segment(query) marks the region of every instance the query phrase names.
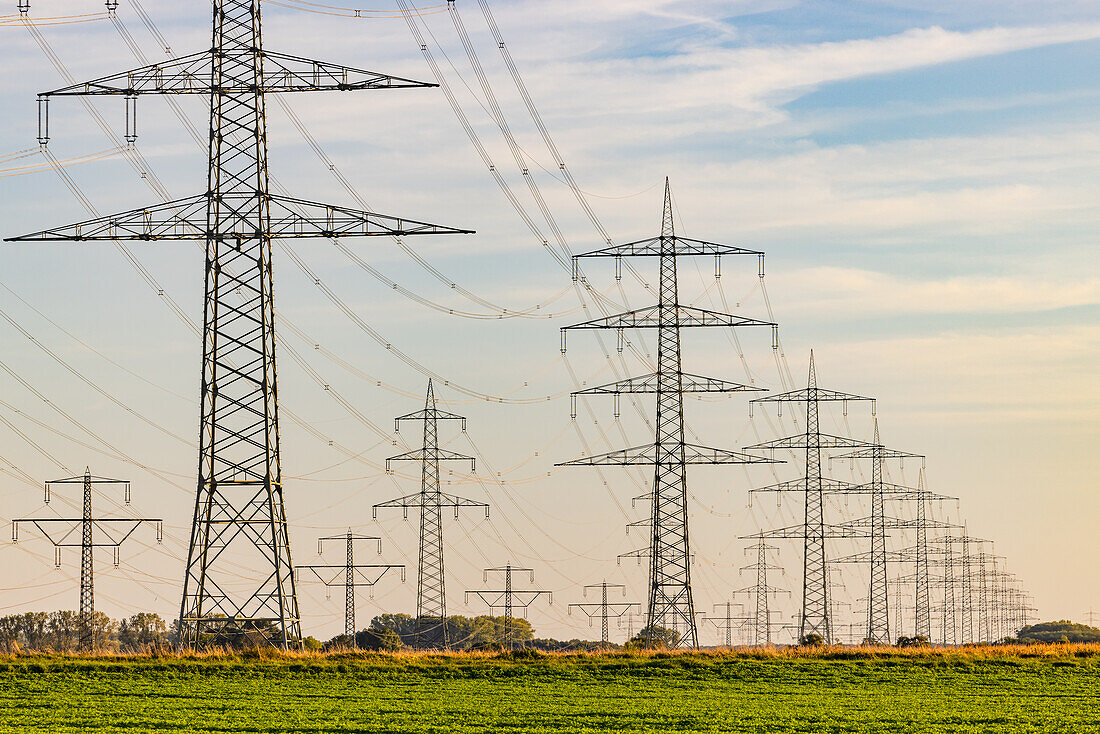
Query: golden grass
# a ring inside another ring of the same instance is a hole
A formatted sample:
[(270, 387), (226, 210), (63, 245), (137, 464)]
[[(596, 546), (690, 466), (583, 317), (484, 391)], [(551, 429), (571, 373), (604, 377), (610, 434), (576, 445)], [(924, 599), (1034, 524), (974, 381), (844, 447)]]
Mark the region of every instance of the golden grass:
[(900, 648), (889, 646), (777, 646), (762, 648), (749, 648), (690, 650), (635, 650), (542, 652), (526, 651), (422, 651), (372, 652), (359, 650), (319, 651), (284, 651), (271, 648), (260, 648), (241, 651), (222, 648), (195, 650), (176, 650), (168, 648), (151, 648), (138, 652), (121, 652), (109, 650), (90, 652), (59, 652), (12, 649), (0, 651), (0, 661), (15, 661), (28, 658), (85, 659), (124, 661), (160, 660), (203, 661), (366, 661), (420, 664), (438, 662), (508, 661), (518, 663), (531, 661), (594, 662), (601, 660), (642, 660), (676, 658), (691, 658), (703, 661), (748, 660), (872, 660), (885, 658), (963, 660), (1084, 658), (1100, 657), (1100, 643), (1026, 644), (910, 647)]

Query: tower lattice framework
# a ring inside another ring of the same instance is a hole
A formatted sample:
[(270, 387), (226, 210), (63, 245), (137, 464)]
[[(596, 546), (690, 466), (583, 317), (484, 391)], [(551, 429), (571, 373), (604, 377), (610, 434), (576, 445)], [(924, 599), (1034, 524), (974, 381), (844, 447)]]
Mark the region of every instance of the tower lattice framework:
[(447, 634), (444, 551), (442, 513), (443, 508), (453, 509), (457, 519), (460, 508), (482, 508), (488, 518), (488, 504), (441, 492), (440, 461), (470, 461), (473, 469), (475, 465), (475, 459), (439, 448), (438, 421), (454, 420), (461, 421), (462, 431), (466, 429), (466, 418), (438, 409), (431, 380), (429, 379), (424, 410), (397, 417), (395, 425), (398, 429), (402, 421), (421, 421), (423, 425), (423, 442), (421, 448), (387, 459), (387, 469), (393, 461), (414, 461), (421, 464), (421, 492), (374, 505), (373, 511), (376, 518), (378, 508), (401, 508), (406, 516), (410, 507), (420, 508), (418, 568), (417, 613), (417, 647), (447, 648), (449, 643)]
[(691, 392), (710, 393), (758, 390), (751, 386), (685, 373), (681, 367), (680, 328), (697, 327), (770, 326), (775, 331), (774, 323), (682, 305), (678, 298), (677, 258), (687, 256), (757, 255), (762, 264), (762, 252), (682, 237), (676, 234), (669, 183), (666, 178), (661, 231), (657, 237), (609, 247), (574, 256), (575, 269), (579, 258), (614, 258), (617, 264), (624, 257), (657, 257), (659, 262), (659, 300), (655, 305), (563, 328), (563, 352), (566, 331), (580, 329), (610, 329), (618, 331), (620, 340), (625, 329), (657, 328), (657, 372), (575, 392), (579, 395), (656, 393), (655, 442), (650, 444), (570, 461), (564, 465), (599, 465), (654, 466), (654, 479), (650, 502), (649, 590), (647, 608), (647, 641), (652, 645), (654, 628), (661, 627), (678, 632), (679, 646), (698, 647), (698, 637), (690, 577), (690, 549), (687, 504), (687, 464), (727, 464), (772, 463), (773, 459), (685, 443), (683, 395)]
[(817, 634), (829, 645), (834, 641), (827, 578), (826, 538), (836, 534), (826, 527), (823, 509), (825, 491), (849, 486), (845, 482), (824, 478), (822, 472), (822, 450), (863, 448), (868, 445), (863, 441), (821, 433), (819, 415), (821, 403), (858, 401), (875, 401), (871, 398), (818, 387), (814, 356), (811, 350), (806, 388), (755, 399), (752, 403), (804, 403), (806, 418), (804, 433), (750, 446), (747, 450), (766, 450), (805, 449), (805, 472), (801, 480), (761, 489), (757, 491), (802, 491), (804, 495), (802, 611), (799, 620), (799, 641), (808, 635)]
[[(203, 194), (15, 238), (19, 240), (134, 240), (184, 239), (206, 242), (198, 486), (179, 621), (181, 644), (192, 645), (235, 634), (259, 635), (280, 648), (298, 645), (302, 635), (284, 503), (279, 444), (271, 240), (280, 238), (361, 236), (468, 232), (409, 220), (273, 194), (269, 191), (265, 96), (270, 93), (436, 86), (379, 73), (263, 50), (259, 0), (213, 0), (212, 48), (201, 52), (41, 94), (43, 108), (53, 96), (123, 95), (129, 111), (135, 97), (145, 94), (204, 94), (210, 102), (208, 184)], [(49, 140), (48, 130), (40, 130), (40, 141)]]

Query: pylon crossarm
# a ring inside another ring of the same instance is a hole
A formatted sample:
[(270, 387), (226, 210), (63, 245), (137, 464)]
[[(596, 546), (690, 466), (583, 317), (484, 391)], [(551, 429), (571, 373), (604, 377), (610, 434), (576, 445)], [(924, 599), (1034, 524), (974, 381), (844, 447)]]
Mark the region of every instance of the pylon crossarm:
[[(355, 578), (352, 582), (351, 586), (372, 586), (379, 582), (390, 570), (401, 569), (403, 582), (405, 578), (405, 566), (398, 564), (357, 564), (352, 567)], [(347, 580), (345, 575), (348, 567), (345, 563), (340, 565), (312, 565), (295, 567), (299, 571), (310, 571), (322, 583), (327, 586), (347, 586)]]
[[(641, 393), (656, 393), (658, 389), (658, 377), (655, 372), (647, 375), (630, 378), (611, 383), (574, 392), (574, 395)], [(681, 373), (681, 392), (688, 393), (757, 391), (762, 391), (766, 388), (757, 387), (720, 379)]]
[(614, 245), (574, 256), (574, 258), (594, 258), (598, 257), (611, 258), (642, 256), (659, 257), (662, 253), (662, 241), (673, 243), (674, 255), (681, 256), (763, 255), (764, 252), (688, 238), (675, 235), (671, 237), (654, 237), (618, 245)]
[[(784, 539), (800, 539), (806, 536), (806, 527), (802, 524), (784, 528), (761, 531), (757, 533), (738, 537), (746, 539), (759, 539), (763, 538)], [(838, 539), (870, 538), (870, 533), (859, 528), (847, 527), (835, 525), (824, 525), (824, 537)]]
[[(5, 239), (11, 241), (172, 240), (205, 240), (209, 238), (207, 214), (209, 195), (203, 194)], [(434, 234), (468, 234), (473, 232), (396, 217), (282, 196), (270, 196), (269, 200), (271, 215), (270, 237), (275, 238), (299, 238)], [(217, 238), (228, 242), (238, 238), (247, 242), (261, 235), (255, 231), (230, 231), (220, 230)], [(232, 204), (232, 197), (222, 197), (223, 204)]]
[(832, 458), (836, 460), (849, 459), (893, 459), (920, 458), (925, 459), (924, 455), (892, 449), (870, 443), (866, 448), (862, 448), (844, 455), (839, 455)]
[(429, 493), (417, 492), (415, 493), (374, 505), (374, 509), (383, 508), (401, 508), (424, 507), (468, 508), (485, 508), (487, 517), (489, 504), (453, 495), (442, 493)]
[(841, 449), (870, 447), (874, 445), (863, 441), (851, 438), (822, 433), (815, 434), (811, 442), (804, 433), (764, 442), (746, 447), (747, 450), (766, 450), (771, 451), (813, 447), (824, 449)]
[[(215, 89), (211, 87), (213, 52), (208, 50), (49, 91), (38, 95), (44, 98), (55, 96), (168, 94), (208, 94), (214, 91), (223, 94), (272, 93), (314, 91), (343, 91), (376, 89), (434, 87), (438, 85), (311, 59), (268, 51), (260, 51), (262, 66), (262, 80), (258, 87), (233, 79)], [(223, 65), (236, 56), (251, 55), (251, 50), (241, 49), (221, 52)]]
[[(629, 448), (557, 464), (559, 466), (612, 465), (634, 466), (639, 465), (655, 465), (659, 463), (657, 444)], [(780, 460), (757, 456), (739, 452), (684, 443), (684, 454), (685, 464), (738, 464), (785, 463)]]
[[(749, 494), (762, 493), (785, 492), (805, 492), (807, 488), (807, 481), (804, 476), (796, 479), (749, 490)], [(821, 478), (821, 487), (823, 492), (836, 492), (857, 486), (850, 482), (827, 478)]]
[[(34, 526), (54, 547), (81, 547), (83, 543), (80, 535), (83, 518), (21, 518), (13, 520), (13, 526), (28, 523)], [(98, 529), (107, 535), (107, 538), (91, 543), (96, 547), (118, 547), (133, 534), (142, 523), (162, 523), (160, 518), (97, 518), (90, 521), (94, 529)], [(68, 529), (59, 536), (52, 535), (48, 526), (57, 524), (69, 525)], [(111, 525), (119, 528), (112, 535)]]
[[(883, 523), (883, 527), (887, 529), (909, 529), (916, 528), (922, 525), (926, 528), (933, 529), (961, 528), (962, 526), (957, 524), (929, 519), (924, 520), (884, 517), (877, 521)], [(850, 520), (841, 523), (836, 527), (849, 527), (868, 528), (873, 526), (876, 520), (872, 516)]]
[(874, 398), (814, 387), (815, 388), (805, 388), (784, 393), (773, 394), (752, 400), (754, 403), (777, 402), (798, 402), (803, 403), (811, 400), (816, 402), (837, 401), (841, 402), (852, 401), (864, 401), (877, 402)]
[[(863, 564), (870, 563), (872, 559), (872, 555), (870, 551), (866, 551), (836, 558), (831, 558), (826, 561), (830, 564)], [(886, 551), (885, 556), (888, 562), (897, 563), (903, 563), (915, 561), (915, 556), (902, 552)]]
[(424, 409), (400, 416), (395, 419), (396, 422), (404, 421), (441, 420), (458, 420), (462, 421), (462, 427), (464, 431), (466, 418), (462, 416), (433, 408), (434, 409)]
[(437, 449), (428, 451), (422, 448), (400, 454), (386, 459), (386, 467), (388, 471), (391, 462), (398, 461), (411, 461), (422, 462), (428, 460), (435, 460), (442, 461), (446, 460), (471, 461), (471, 470), (476, 470), (476, 458), (441, 449)]
[(672, 317), (667, 314), (670, 309), (665, 308), (663, 314), (660, 306), (654, 305), (603, 318), (564, 327), (563, 330), (584, 329), (616, 329), (689, 327), (714, 327), (765, 326), (777, 328), (776, 323), (688, 306), (678, 305), (672, 308)]

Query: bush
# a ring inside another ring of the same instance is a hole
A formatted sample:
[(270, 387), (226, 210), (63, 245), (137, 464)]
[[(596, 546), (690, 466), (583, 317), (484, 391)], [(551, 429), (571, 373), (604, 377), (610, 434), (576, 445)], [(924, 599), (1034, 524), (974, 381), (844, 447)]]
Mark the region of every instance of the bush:
[(918, 636), (910, 637), (900, 636), (897, 641), (896, 646), (900, 648), (915, 647), (926, 647), (930, 644), (927, 638), (922, 635), (916, 635)]
[(814, 633), (810, 633), (801, 637), (799, 645), (810, 647), (820, 647), (825, 644), (825, 640), (821, 635)]
[(355, 646), (366, 650), (392, 652), (402, 649), (403, 645), (400, 635), (392, 629), (375, 629), (371, 628), (357, 633), (354, 640)]

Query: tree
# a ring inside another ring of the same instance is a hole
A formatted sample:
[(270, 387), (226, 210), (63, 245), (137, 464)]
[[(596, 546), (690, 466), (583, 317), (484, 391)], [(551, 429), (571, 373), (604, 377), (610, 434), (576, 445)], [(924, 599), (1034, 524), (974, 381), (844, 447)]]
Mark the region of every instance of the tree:
[(1077, 624), (1065, 619), (1026, 626), (1017, 633), (1017, 641), (1027, 643), (1055, 643), (1062, 642), (1077, 643), (1100, 642), (1100, 629), (1082, 624)]
[(825, 643), (824, 638), (819, 634), (813, 633), (809, 633), (801, 637), (799, 644), (803, 646), (812, 647), (822, 647)]
[(355, 637), (355, 645), (360, 648), (375, 651), (393, 652), (399, 650), (403, 645), (400, 635), (392, 629), (375, 629), (371, 628), (357, 633)]
[(636, 648), (661, 649), (671, 649), (677, 647), (681, 636), (678, 631), (654, 625), (645, 627), (634, 637), (627, 642), (627, 647)]
[(122, 648), (136, 651), (151, 647), (156, 647), (166, 642), (167, 630), (165, 622), (158, 614), (146, 612), (140, 612), (120, 622), (118, 626), (118, 641)]

